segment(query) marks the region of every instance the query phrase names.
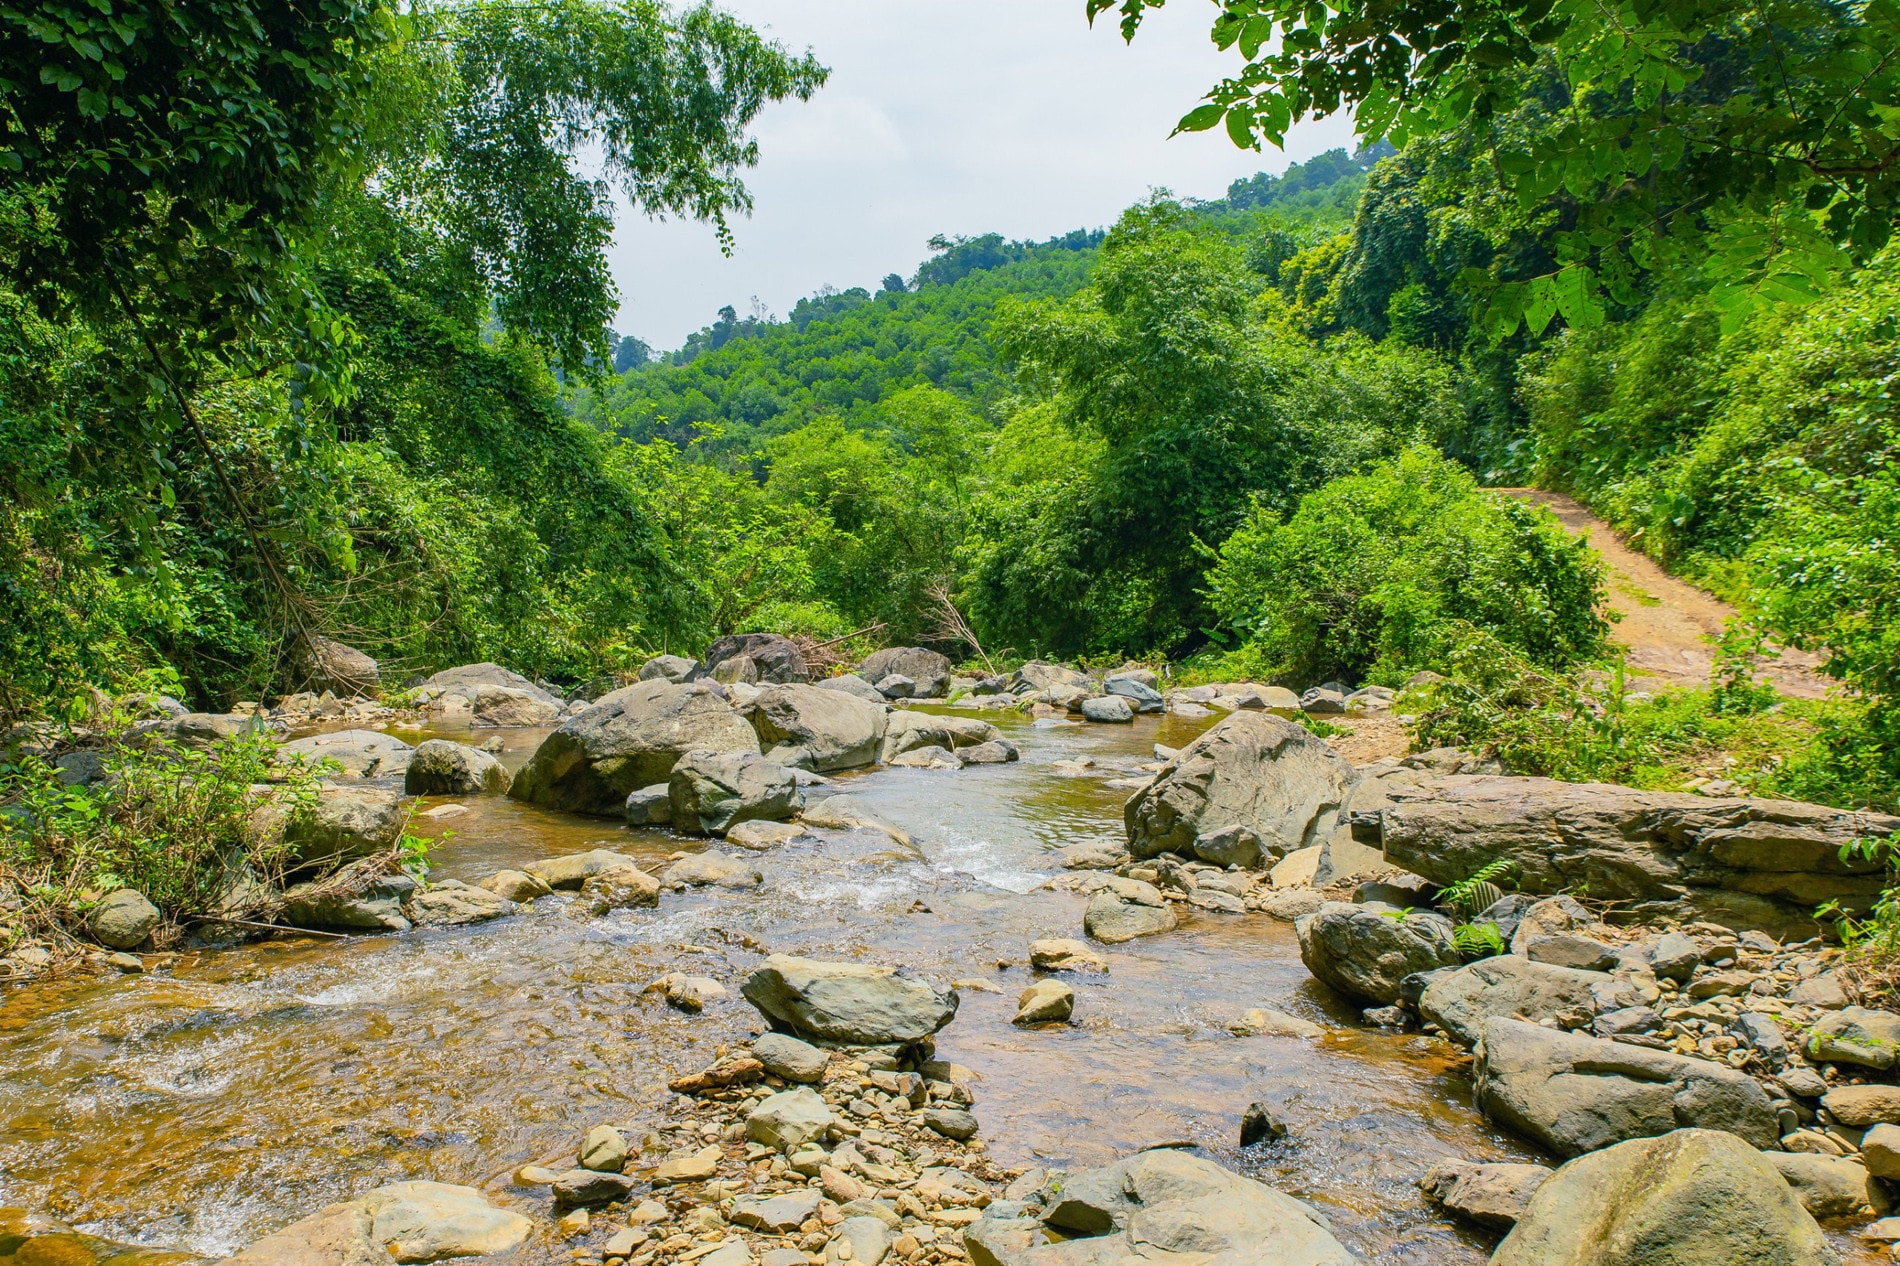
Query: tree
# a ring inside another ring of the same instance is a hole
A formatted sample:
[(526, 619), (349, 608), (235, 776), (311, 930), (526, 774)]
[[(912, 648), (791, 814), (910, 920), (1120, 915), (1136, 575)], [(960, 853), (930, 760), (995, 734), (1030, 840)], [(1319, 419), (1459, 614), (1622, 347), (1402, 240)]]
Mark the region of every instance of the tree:
[[(1603, 300), (1632, 301), (1635, 272), (1689, 253), (1707, 268), (1729, 329), (1762, 301), (1810, 301), (1851, 261), (1866, 261), (1887, 241), (1900, 191), (1900, 5), (1893, 0), (1620, 0), (1607, 8), (1593, 0), (1445, 0), (1395, 6), (1379, 0), (1339, 0), (1335, 8), (1288, 0), (1220, 0), (1214, 42), (1239, 52), (1246, 64), (1179, 122), (1178, 131), (1224, 128), (1238, 145), (1280, 144), (1292, 123), (1349, 109), (1367, 141), (1465, 133), (1506, 179), (1525, 216), (1547, 210), (1559, 268), (1536, 278), (1490, 285), (1486, 321), (1504, 333), (1524, 321), (1540, 332), (1557, 312), (1574, 325), (1601, 321)], [(1127, 38), (1163, 0), (1087, 0), (1090, 18), (1116, 8)]]
[(901, 274), (894, 273), (884, 276), (880, 286), (880, 293), (887, 293), (902, 294), (908, 291), (908, 286)]
[(652, 359), (652, 350), (646, 342), (630, 335), (619, 337), (615, 345), (612, 366), (615, 373), (623, 374), (632, 369), (646, 365)]

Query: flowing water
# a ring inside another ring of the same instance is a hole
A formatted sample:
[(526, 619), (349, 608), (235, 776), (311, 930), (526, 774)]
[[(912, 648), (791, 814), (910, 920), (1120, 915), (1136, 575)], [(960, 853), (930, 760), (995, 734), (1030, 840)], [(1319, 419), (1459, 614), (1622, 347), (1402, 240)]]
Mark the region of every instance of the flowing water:
[[(1212, 1157), (1320, 1206), (1349, 1246), (1373, 1262), (1482, 1263), (1493, 1243), (1429, 1210), (1413, 1183), (1438, 1158), (1528, 1158), (1471, 1110), (1468, 1075), (1445, 1044), (1368, 1030), (1303, 970), (1290, 926), (1265, 917), (1185, 913), (1179, 932), (1109, 948), (1110, 973), (1068, 977), (1078, 994), (1073, 1026), (1024, 1031), (1010, 1025), (1031, 939), (1080, 933), (1083, 898), (1037, 887), (1054, 873), (1049, 849), (1120, 834), (1125, 786), (1157, 741), (1178, 746), (1201, 727), (1178, 719), (1140, 718), (1134, 725), (1039, 729), (1015, 718), (999, 722), (1024, 752), (1020, 763), (952, 771), (881, 768), (834, 781), (917, 841), (910, 851), (873, 832), (822, 832), (752, 859), (767, 876), (759, 891), (666, 893), (659, 908), (574, 920), (559, 893), (510, 919), (468, 928), (335, 940), (287, 939), (186, 955), (155, 974), (45, 983), (0, 994), (0, 1202), (57, 1216), (96, 1236), (219, 1256), (324, 1204), (406, 1177), (485, 1186), (497, 1201), (546, 1217), (546, 1191), (511, 1186), (515, 1168), (570, 1157), (584, 1128), (606, 1119), (641, 1129), (665, 1119), (668, 1078), (707, 1064), (718, 1046), (758, 1031), (737, 986), (765, 952), (902, 964), (943, 979), (985, 977), (1001, 994), (964, 989), (958, 1018), (939, 1036), (939, 1054), (975, 1069), (982, 1133), (999, 1165), (1091, 1166), (1159, 1141), (1193, 1140)], [(475, 881), (501, 867), (602, 845), (653, 860), (704, 843), (487, 798), (468, 798), (469, 813), (416, 827), (437, 836), (435, 874)], [(674, 969), (720, 979), (732, 992), (696, 1018), (677, 1014), (643, 987)], [(1254, 1006), (1276, 1007), (1333, 1027), (1324, 1040), (1231, 1036), (1223, 1026)], [(1287, 1140), (1240, 1151), (1239, 1117), (1251, 1101), (1266, 1103), (1292, 1127)], [(569, 1250), (544, 1233), (521, 1251), (521, 1261), (567, 1260)], [(518, 767), (543, 732), (509, 731), (503, 760)], [(1060, 775), (1051, 764), (1085, 755), (1098, 763), (1084, 778)]]

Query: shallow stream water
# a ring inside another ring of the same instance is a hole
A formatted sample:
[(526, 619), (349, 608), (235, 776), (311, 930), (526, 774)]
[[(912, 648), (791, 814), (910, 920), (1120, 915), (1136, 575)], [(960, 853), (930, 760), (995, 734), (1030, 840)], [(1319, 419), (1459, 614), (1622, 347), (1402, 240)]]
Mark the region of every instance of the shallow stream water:
[[(0, 1203), (54, 1215), (98, 1236), (218, 1257), (325, 1204), (406, 1177), (484, 1186), (500, 1202), (546, 1218), (546, 1191), (512, 1186), (515, 1168), (570, 1157), (585, 1128), (606, 1119), (642, 1130), (665, 1119), (668, 1079), (709, 1063), (716, 1047), (759, 1030), (737, 987), (765, 952), (902, 964), (943, 979), (985, 977), (1003, 992), (964, 990), (958, 1018), (939, 1036), (938, 1053), (978, 1072), (976, 1113), (997, 1164), (1077, 1167), (1103, 1163), (1145, 1145), (1177, 1140), (1321, 1207), (1347, 1245), (1369, 1262), (1480, 1264), (1495, 1242), (1453, 1224), (1421, 1202), (1414, 1180), (1439, 1158), (1531, 1158), (1472, 1111), (1466, 1070), (1442, 1042), (1368, 1030), (1304, 971), (1291, 927), (1267, 917), (1185, 913), (1180, 931), (1107, 949), (1110, 973), (1067, 977), (1078, 993), (1074, 1025), (1025, 1031), (1010, 1026), (1031, 939), (1081, 935), (1082, 898), (1045, 889), (1051, 848), (1120, 834), (1124, 786), (1158, 741), (1179, 746), (1202, 725), (1147, 717), (1132, 725), (1043, 729), (1013, 718), (999, 722), (1024, 753), (1019, 763), (951, 771), (882, 768), (833, 781), (915, 838), (913, 851), (871, 832), (821, 832), (752, 859), (767, 876), (759, 891), (667, 893), (653, 909), (577, 921), (561, 893), (487, 926), (335, 940), (297, 937), (187, 955), (154, 974), (44, 983), (0, 994)], [(470, 812), (414, 828), (443, 838), (430, 855), (437, 876), (470, 880), (545, 856), (603, 846), (653, 859), (706, 843), (488, 798), (466, 798)], [(643, 987), (674, 969), (720, 979), (731, 993), (695, 1018), (676, 1013)], [(1231, 1036), (1223, 1026), (1254, 1006), (1280, 1008), (1332, 1027), (1323, 1040)], [(1242, 1111), (1259, 1100), (1291, 1125), (1287, 1140), (1241, 1151), (1236, 1145)], [(520, 1252), (521, 1262), (567, 1260), (568, 1248), (542, 1233)], [(522, 764), (545, 732), (502, 731), (509, 765)], [(1052, 762), (1085, 755), (1097, 763), (1084, 778), (1057, 774)]]

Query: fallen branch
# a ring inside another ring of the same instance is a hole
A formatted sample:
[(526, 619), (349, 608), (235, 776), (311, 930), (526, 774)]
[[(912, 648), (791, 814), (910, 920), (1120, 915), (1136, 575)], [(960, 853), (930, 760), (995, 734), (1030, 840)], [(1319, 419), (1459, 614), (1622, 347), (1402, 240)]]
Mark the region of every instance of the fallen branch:
[(238, 926), (273, 932), (301, 934), (333, 939), (349, 939), (348, 934), (270, 923), (265, 923), (225, 916), (206, 916), (193, 920), (194, 924), (214, 923)]

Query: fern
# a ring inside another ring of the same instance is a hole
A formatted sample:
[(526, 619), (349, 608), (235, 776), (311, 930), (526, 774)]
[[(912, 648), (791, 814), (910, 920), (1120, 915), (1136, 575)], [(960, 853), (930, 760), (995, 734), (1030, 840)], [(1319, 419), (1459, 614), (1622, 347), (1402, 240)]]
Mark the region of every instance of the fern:
[(1508, 948), (1500, 930), (1495, 923), (1486, 922), (1461, 925), (1454, 929), (1452, 938), (1454, 946), (1468, 962), (1504, 954)]
[(1488, 864), (1470, 876), (1447, 886), (1440, 893), (1440, 902), (1463, 917), (1469, 918), (1501, 900), (1504, 894), (1495, 881), (1507, 877), (1514, 868), (1514, 863), (1506, 859), (1499, 859)]

